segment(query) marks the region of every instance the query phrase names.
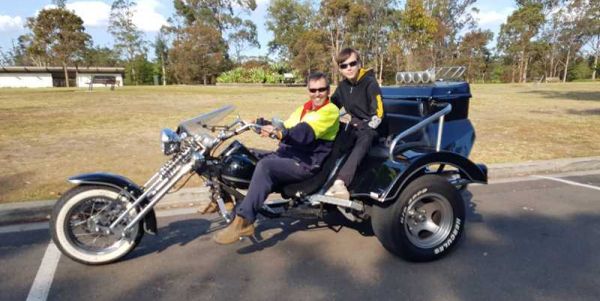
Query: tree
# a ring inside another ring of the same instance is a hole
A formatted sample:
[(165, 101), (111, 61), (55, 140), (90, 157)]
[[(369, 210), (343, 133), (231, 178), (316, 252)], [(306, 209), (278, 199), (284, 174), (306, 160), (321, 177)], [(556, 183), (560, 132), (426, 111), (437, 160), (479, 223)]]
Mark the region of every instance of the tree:
[(336, 59), (338, 53), (346, 46), (346, 42), (349, 36), (348, 32), (355, 32), (359, 23), (358, 18), (364, 14), (364, 7), (354, 1), (348, 0), (322, 0), (319, 15), (322, 17), (321, 24), (325, 31), (329, 33), (329, 50), (331, 58), (331, 71), (333, 79), (338, 79), (338, 71)]
[(260, 43), (258, 42), (257, 35), (256, 25), (249, 20), (243, 20), (239, 19), (239, 24), (235, 25), (235, 30), (229, 34), (228, 42), (233, 46), (235, 53), (236, 61), (240, 63), (241, 53), (242, 51), (248, 48), (254, 48), (252, 47), (260, 48)]
[(66, 0), (52, 0), (52, 3), (58, 7), (58, 8), (62, 8), (62, 9), (66, 8)]
[(67, 65), (73, 61), (76, 57), (81, 55), (91, 38), (85, 31), (82, 19), (72, 12), (61, 8), (53, 8), (41, 10), (36, 18), (28, 18), (27, 27), (32, 31), (28, 38), (27, 52), (39, 58), (46, 64), (52, 60), (60, 63), (63, 67), (66, 86), (69, 87)]
[(174, 0), (174, 4), (177, 16), (181, 17), (183, 21), (181, 26), (173, 25), (170, 30), (177, 35), (177, 38), (180, 42), (180, 37), (187, 29), (199, 26), (216, 30), (221, 41), (218, 42), (219, 47), (224, 45), (225, 51), (223, 59), (219, 62), (223, 65), (216, 69), (225, 69), (224, 67), (231, 64), (227, 51), (229, 44), (240, 50), (246, 47), (254, 47), (259, 46), (257, 39), (256, 26), (252, 21), (241, 18), (238, 13), (248, 13), (256, 8), (256, 0)]
[(567, 1), (566, 5), (560, 9), (558, 14), (562, 22), (559, 28), (560, 33), (558, 37), (559, 45), (564, 45), (563, 54), (565, 58), (562, 62), (564, 66), (563, 78), (563, 82), (566, 82), (571, 60), (586, 42), (586, 29), (588, 26), (586, 17), (589, 10), (589, 1), (585, 0), (573, 0)]
[(169, 52), (169, 57), (170, 63), (167, 67), (169, 72), (173, 75), (177, 83), (184, 84), (202, 83), (207, 84), (223, 70), (223, 64), (226, 59), (226, 47), (217, 29), (198, 23), (197, 24), (185, 27), (177, 35)]
[(493, 33), (488, 30), (483, 31), (481, 30), (473, 30), (466, 33), (460, 42), (458, 48), (458, 63), (467, 67), (466, 75), (466, 79), (471, 82), (478, 78), (483, 81), (485, 80), (485, 75), (487, 72), (490, 61), (489, 60), (491, 53), (486, 46), (493, 38)]
[(303, 76), (307, 76), (312, 72), (318, 70), (325, 70), (328, 66), (328, 60), (325, 55), (327, 52), (327, 46), (328, 38), (327, 33), (317, 29), (313, 29), (305, 32), (301, 35), (294, 46), (293, 50), (296, 55), (292, 62), (293, 67), (299, 71)]
[(516, 71), (518, 71), (518, 82), (526, 82), (527, 78), (527, 71), (529, 59), (529, 52), (531, 44), (531, 40), (539, 31), (545, 20), (543, 12), (544, 5), (539, 1), (525, 0), (520, 0), (518, 4), (518, 8), (508, 17), (506, 23), (502, 23), (498, 39), (498, 48), (507, 55), (512, 56), (513, 64), (511, 82), (514, 82), (514, 76)]
[(436, 31), (433, 36), (432, 45), (430, 49), (430, 54), (432, 67), (436, 67), (442, 62), (450, 65), (454, 59), (455, 53), (458, 47), (459, 33), (467, 27), (474, 31), (475, 21), (472, 12), (477, 10), (472, 7), (476, 0), (447, 0), (443, 1), (435, 0), (425, 0), (425, 7), (436, 23)]
[(596, 80), (597, 73), (600, 69), (599, 61), (600, 51), (600, 1), (589, 1), (589, 5), (587, 13), (585, 17), (585, 28), (584, 33), (588, 39), (588, 43), (593, 59), (592, 67), (592, 72), (591, 76), (592, 80)]
[(115, 41), (115, 50), (122, 56), (124, 56), (128, 63), (131, 70), (132, 81), (138, 85), (138, 81), (135, 66), (132, 62), (138, 56), (145, 53), (148, 50), (144, 47), (146, 43), (143, 39), (143, 34), (133, 22), (134, 8), (136, 2), (129, 0), (115, 0), (111, 7), (108, 29)]
[(157, 63), (160, 67), (160, 72), (163, 86), (166, 86), (167, 82), (166, 80), (167, 76), (166, 71), (166, 63), (168, 59), (168, 50), (167, 39), (164, 31), (162, 29), (157, 36), (154, 44), (153, 44), (155, 51), (155, 55)]
[(299, 41), (299, 37), (311, 27), (311, 17), (313, 13), (309, 3), (295, 0), (272, 0), (267, 10), (267, 19), (266, 23), (267, 29), (273, 32), (273, 40), (268, 43), (271, 52), (278, 52), (281, 57), (291, 61), (295, 55), (292, 51), (295, 45)]
[(416, 64), (415, 51), (423, 49), (429, 49), (435, 33), (437, 32), (437, 24), (433, 18), (426, 13), (422, 0), (408, 0), (401, 16), (401, 33), (403, 40), (402, 45), (405, 53), (407, 70), (412, 70)]
[(121, 64), (118, 54), (111, 49), (107, 47), (89, 47), (84, 50), (81, 60), (81, 64), (89, 67), (92, 66), (115, 67)]

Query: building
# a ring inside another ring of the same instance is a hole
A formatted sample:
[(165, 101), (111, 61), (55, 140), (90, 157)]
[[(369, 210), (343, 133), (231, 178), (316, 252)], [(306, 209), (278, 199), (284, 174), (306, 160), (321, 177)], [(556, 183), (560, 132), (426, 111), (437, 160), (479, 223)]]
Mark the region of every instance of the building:
[[(18, 87), (38, 88), (53, 87), (65, 87), (65, 75), (63, 67), (33, 67), (14, 66), (10, 67), (0, 67), (0, 88), (7, 87), (17, 88)], [(118, 67), (67, 67), (67, 70), (70, 87), (88, 87), (92, 83), (92, 79), (96, 79), (93, 84), (96, 87), (106, 86), (105, 82), (114, 82), (116, 86), (123, 86), (124, 68)]]

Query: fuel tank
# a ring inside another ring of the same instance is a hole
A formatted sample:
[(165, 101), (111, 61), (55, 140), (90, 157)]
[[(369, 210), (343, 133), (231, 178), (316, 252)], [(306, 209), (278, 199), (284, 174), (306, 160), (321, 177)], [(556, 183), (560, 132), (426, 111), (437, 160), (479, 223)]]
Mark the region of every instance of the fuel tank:
[(240, 142), (236, 140), (227, 147), (220, 155), (222, 164), (221, 177), (223, 182), (236, 188), (241, 189), (247, 189), (249, 185), (251, 178), (257, 163), (258, 163), (258, 158)]

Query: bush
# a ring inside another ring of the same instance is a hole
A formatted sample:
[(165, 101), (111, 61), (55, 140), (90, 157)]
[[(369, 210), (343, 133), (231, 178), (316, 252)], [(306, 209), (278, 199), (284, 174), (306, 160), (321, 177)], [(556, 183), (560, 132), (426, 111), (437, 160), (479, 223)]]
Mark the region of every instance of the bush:
[(217, 79), (217, 83), (268, 83), (272, 84), (281, 82), (284, 76), (269, 68), (258, 67), (248, 68), (238, 67), (228, 71), (221, 74)]

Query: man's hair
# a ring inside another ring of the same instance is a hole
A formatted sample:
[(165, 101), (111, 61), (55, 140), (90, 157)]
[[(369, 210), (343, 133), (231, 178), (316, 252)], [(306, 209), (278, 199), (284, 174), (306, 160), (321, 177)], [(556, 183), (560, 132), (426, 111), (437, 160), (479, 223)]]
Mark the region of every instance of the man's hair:
[(343, 48), (339, 53), (336, 59), (336, 61), (338, 65), (342, 63), (346, 60), (353, 54), (355, 54), (358, 62), (361, 62), (359, 53), (356, 49), (350, 48)]
[(326, 85), (329, 89), (330, 84), (329, 80), (327, 76), (324, 72), (319, 71), (315, 71), (315, 72), (310, 73), (308, 77), (307, 78), (307, 86), (310, 81), (316, 81), (322, 79), (324, 79), (326, 83)]

